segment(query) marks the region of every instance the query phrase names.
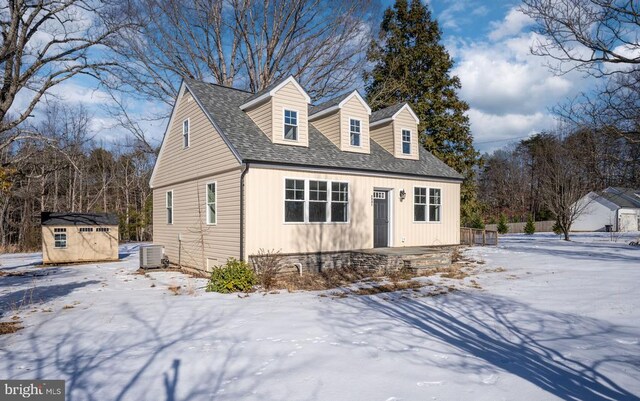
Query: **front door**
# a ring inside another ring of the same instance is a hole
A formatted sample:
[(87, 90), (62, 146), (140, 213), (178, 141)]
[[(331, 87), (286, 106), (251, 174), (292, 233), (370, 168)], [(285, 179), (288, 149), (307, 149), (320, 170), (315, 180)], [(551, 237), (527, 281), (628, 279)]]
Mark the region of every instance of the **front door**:
[(389, 244), (388, 240), (389, 226), (389, 210), (388, 191), (375, 190), (373, 195), (374, 201), (374, 247), (387, 247)]

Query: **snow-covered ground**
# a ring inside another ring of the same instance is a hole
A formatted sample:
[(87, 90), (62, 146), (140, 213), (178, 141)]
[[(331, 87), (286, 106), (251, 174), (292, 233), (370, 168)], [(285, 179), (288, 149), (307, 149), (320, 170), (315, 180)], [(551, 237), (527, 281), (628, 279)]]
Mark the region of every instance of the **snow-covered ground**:
[[(444, 295), (428, 296), (429, 286), (420, 292), (338, 297), (331, 291), (269, 294), (255, 293), (245, 298), (204, 292), (204, 281), (173, 272), (151, 273), (149, 277), (137, 274), (137, 246), (121, 246), (121, 262), (40, 268), (41, 254), (0, 255), (0, 272), (25, 274), (0, 276), (0, 320), (7, 321), (17, 314), (26, 328), (0, 337), (0, 379), (64, 379), (67, 383), (67, 400), (133, 400), (138, 401), (235, 400), (640, 400), (640, 248), (628, 246), (631, 234), (612, 243), (605, 234), (579, 234), (569, 244), (550, 234), (512, 235), (501, 238), (501, 246), (469, 249), (466, 255), (486, 261), (474, 276), (461, 281), (429, 278), (439, 285), (455, 285), (458, 290)], [(174, 296), (167, 287), (180, 284), (184, 293)], [(481, 288), (468, 285), (473, 278)]]

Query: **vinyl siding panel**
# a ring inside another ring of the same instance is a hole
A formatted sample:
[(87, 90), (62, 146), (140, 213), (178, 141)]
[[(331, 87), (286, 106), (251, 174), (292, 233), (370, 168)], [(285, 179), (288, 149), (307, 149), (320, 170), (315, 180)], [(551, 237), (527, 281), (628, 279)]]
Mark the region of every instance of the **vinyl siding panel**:
[[(183, 266), (204, 270), (211, 266), (223, 264), (229, 257), (239, 258), (240, 236), (240, 168), (187, 181), (154, 189), (154, 209), (153, 213), (154, 227), (154, 244), (163, 245), (171, 262), (177, 264), (179, 256), (179, 235), (182, 239), (181, 262)], [(213, 225), (206, 225), (206, 184), (216, 181), (217, 201), (217, 223)], [(166, 192), (173, 190), (173, 224), (167, 224)]]
[[(443, 182), (414, 179), (379, 177), (353, 174), (308, 172), (295, 171), (275, 168), (253, 167), (245, 177), (246, 199), (246, 222), (247, 226), (246, 239), (247, 255), (255, 254), (260, 248), (277, 250), (286, 253), (332, 251), (373, 248), (373, 214), (372, 195), (374, 188), (391, 189), (390, 201), (392, 210), (391, 228), (391, 246), (450, 245), (459, 243), (460, 213), (460, 183)], [(284, 192), (285, 178), (332, 180), (349, 182), (349, 208), (350, 218), (348, 223), (284, 223)], [(413, 223), (413, 186), (436, 187), (442, 190), (442, 217), (439, 223)], [(399, 201), (399, 193), (403, 188), (407, 194), (405, 201)]]
[(273, 113), (272, 108), (273, 104), (270, 98), (268, 101), (246, 112), (247, 114), (266, 135), (272, 140), (273, 126), (272, 115)]
[(342, 146), (341, 145), (340, 136), (340, 112), (339, 110), (329, 115), (315, 120), (311, 124), (330, 140), (338, 147)]
[(383, 124), (370, 129), (370, 137), (391, 154), (395, 155), (395, 141), (393, 127), (393, 122), (388, 122), (390, 123)]
[[(340, 111), (341, 115), (341, 150), (345, 151), (361, 153), (370, 153), (369, 130), (369, 116), (366, 109), (356, 97), (352, 97), (349, 101), (344, 104)], [(361, 121), (361, 146), (359, 147), (351, 146), (350, 139), (350, 118), (356, 119)]]
[[(294, 84), (289, 83), (284, 86), (272, 97), (273, 107), (273, 142), (281, 144), (308, 147), (308, 104), (303, 93), (298, 90)], [(284, 140), (284, 109), (294, 110), (298, 112), (298, 141)]]
[[(189, 93), (186, 93), (179, 99), (171, 125), (168, 130), (158, 159), (153, 183), (153, 187), (162, 187), (166, 185), (211, 174), (216, 171), (225, 170), (240, 164), (222, 139), (197, 103)], [(183, 121), (189, 117), (190, 122), (190, 145), (186, 150), (183, 146), (182, 127)]]
[[(419, 159), (418, 146), (419, 146), (418, 141), (417, 125), (415, 120), (409, 112), (404, 108), (396, 117), (393, 122), (395, 142), (395, 156), (399, 158), (417, 160)], [(407, 129), (411, 130), (411, 154), (404, 154), (402, 151), (402, 138), (401, 134), (403, 129)]]

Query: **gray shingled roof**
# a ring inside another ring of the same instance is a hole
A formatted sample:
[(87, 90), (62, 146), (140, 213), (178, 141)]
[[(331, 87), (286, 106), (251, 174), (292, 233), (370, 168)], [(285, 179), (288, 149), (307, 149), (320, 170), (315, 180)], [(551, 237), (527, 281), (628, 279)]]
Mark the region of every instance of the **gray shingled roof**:
[(53, 212), (41, 212), (41, 224), (44, 226), (49, 226), (53, 225), (62, 226), (91, 225), (118, 225), (118, 219), (117, 215), (110, 213), (75, 213)]
[(233, 150), (243, 162), (257, 162), (314, 167), (325, 167), (437, 177), (456, 179), (462, 179), (462, 176), (427, 151), (420, 148), (420, 160), (408, 160), (396, 158), (371, 139), (370, 154), (365, 154), (341, 151), (338, 147), (314, 127), (309, 124), (309, 147), (294, 146), (275, 144), (267, 137), (239, 106), (245, 103), (253, 95), (243, 91), (189, 79), (184, 80), (194, 97), (198, 100)]
[(636, 194), (640, 193), (640, 190), (636, 190), (628, 188), (613, 187), (609, 187), (603, 191), (596, 193), (621, 208), (640, 208), (640, 198)]
[(271, 90), (279, 85), (287, 79), (290, 77), (287, 77), (289, 76), (285, 77), (275, 81), (271, 84), (266, 87), (262, 90), (252, 95), (247, 97), (248, 98), (243, 101), (243, 104), (251, 101), (258, 98), (264, 94), (270, 92)]
[(350, 95), (353, 91), (345, 94), (340, 95), (320, 104), (314, 106), (310, 106), (309, 110), (308, 112), (310, 116), (319, 112), (335, 106), (337, 105)]
[(374, 123), (373, 122), (390, 118), (395, 114), (403, 107), (407, 104), (406, 101), (405, 103), (401, 103), (373, 112), (370, 117), (370, 123)]

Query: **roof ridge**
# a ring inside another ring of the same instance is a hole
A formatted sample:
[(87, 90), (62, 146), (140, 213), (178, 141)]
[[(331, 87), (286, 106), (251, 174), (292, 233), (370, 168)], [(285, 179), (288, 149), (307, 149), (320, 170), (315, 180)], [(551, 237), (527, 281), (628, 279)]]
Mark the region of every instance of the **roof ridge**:
[(192, 77), (186, 77), (185, 79), (205, 84), (219, 87), (227, 89), (230, 89), (242, 92), (249, 94), (254, 94), (253, 92), (246, 90), (245, 90), (231, 86), (210, 82), (200, 79), (190, 78)]

